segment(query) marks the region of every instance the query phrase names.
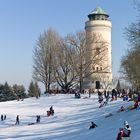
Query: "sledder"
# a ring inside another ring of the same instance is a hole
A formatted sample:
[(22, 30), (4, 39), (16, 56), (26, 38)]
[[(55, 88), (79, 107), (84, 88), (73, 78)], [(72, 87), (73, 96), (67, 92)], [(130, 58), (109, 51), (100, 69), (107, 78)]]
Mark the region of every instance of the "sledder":
[(117, 110), (118, 113), (121, 112), (125, 111), (124, 105), (123, 107), (122, 105), (118, 111)]
[(124, 123), (124, 128), (120, 128), (119, 130), (120, 130), (117, 136), (116, 140), (123, 140), (123, 138), (129, 138), (129, 140), (130, 140), (131, 128), (126, 120)]
[(103, 96), (101, 95), (99, 96), (98, 97), (98, 102), (101, 103), (103, 102)]
[(81, 98), (81, 97), (80, 93), (75, 93), (75, 98), (79, 98), (77, 99)]
[(124, 127), (123, 131), (124, 129), (124, 133), (123, 137), (130, 137), (131, 132), (131, 128), (126, 120), (124, 123)]
[(123, 138), (124, 133), (123, 128), (119, 128), (119, 132), (117, 137), (116, 140), (122, 140)]
[(137, 99), (135, 102), (134, 100), (134, 105), (129, 106), (128, 109), (128, 110), (132, 110), (137, 108), (139, 105), (139, 103)]
[(100, 108), (107, 105), (107, 101), (104, 101), (103, 103), (102, 101), (99, 107)]
[(98, 127), (97, 124), (96, 124), (93, 122), (91, 122), (91, 127), (90, 125), (89, 129), (94, 129), (92, 128)]

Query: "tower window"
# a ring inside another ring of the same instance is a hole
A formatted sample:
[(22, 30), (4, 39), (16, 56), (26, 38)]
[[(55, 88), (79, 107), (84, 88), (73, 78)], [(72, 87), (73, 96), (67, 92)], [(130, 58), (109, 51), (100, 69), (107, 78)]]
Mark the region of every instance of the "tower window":
[(100, 70), (102, 70), (102, 67), (100, 67)]
[(100, 52), (100, 48), (96, 48), (96, 54), (99, 54)]
[(98, 71), (98, 67), (96, 67), (97, 72)]

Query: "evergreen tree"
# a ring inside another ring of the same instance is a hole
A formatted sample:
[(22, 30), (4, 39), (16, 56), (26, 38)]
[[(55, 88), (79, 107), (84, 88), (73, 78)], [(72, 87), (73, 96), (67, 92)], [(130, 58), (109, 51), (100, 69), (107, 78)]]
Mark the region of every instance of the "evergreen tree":
[(13, 91), (15, 95), (16, 95), (18, 99), (22, 99), (27, 97), (26, 92), (25, 94), (25, 89), (23, 85), (19, 85), (15, 84), (14, 86), (13, 84)]
[(41, 91), (36, 81), (34, 85), (35, 87), (35, 94), (36, 98), (40, 97), (41, 93)]
[(6, 101), (6, 100), (4, 96), (4, 85), (2, 83), (0, 86), (0, 101)]
[(11, 86), (8, 86), (10, 85), (6, 82), (5, 81), (4, 88), (4, 96), (6, 100), (15, 100), (16, 99), (16, 95), (15, 95)]
[(29, 86), (28, 93), (29, 98), (30, 97), (36, 97), (36, 98), (40, 97), (41, 92), (39, 87), (36, 81), (35, 84), (32, 80)]
[(35, 90), (33, 81), (31, 81), (29, 86), (28, 93), (29, 98), (30, 97), (34, 97)]

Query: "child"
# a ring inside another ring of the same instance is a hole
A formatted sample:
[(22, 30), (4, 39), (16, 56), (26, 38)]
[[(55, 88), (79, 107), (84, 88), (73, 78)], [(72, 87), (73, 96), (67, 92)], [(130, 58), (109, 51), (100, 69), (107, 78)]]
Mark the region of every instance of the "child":
[(97, 127), (97, 125), (93, 122), (91, 122), (91, 125), (89, 129), (91, 129)]
[(125, 109), (122, 105), (121, 108), (116, 112), (121, 112), (125, 110)]
[(123, 131), (124, 129), (124, 133), (123, 137), (130, 137), (131, 132), (131, 128), (127, 121), (125, 121), (124, 123), (124, 127)]
[(119, 128), (119, 132), (117, 137), (116, 140), (122, 140), (123, 138), (124, 133), (123, 128)]

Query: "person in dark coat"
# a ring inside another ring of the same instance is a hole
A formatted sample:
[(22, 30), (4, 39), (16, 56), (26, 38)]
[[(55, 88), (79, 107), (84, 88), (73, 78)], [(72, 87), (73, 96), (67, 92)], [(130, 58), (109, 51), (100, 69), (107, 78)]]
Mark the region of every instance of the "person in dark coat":
[(53, 115), (54, 115), (54, 110), (52, 105), (50, 108), (50, 114)]
[(3, 121), (3, 115), (1, 115), (1, 121)]
[(91, 127), (90, 125), (89, 129), (92, 129), (98, 126), (93, 122), (91, 122)]
[(35, 116), (37, 117), (36, 122), (37, 123), (41, 122), (40, 121), (40, 115)]
[(19, 115), (17, 115), (16, 120), (16, 121), (15, 125), (19, 125)]
[(6, 120), (6, 115), (4, 115), (4, 120)]

